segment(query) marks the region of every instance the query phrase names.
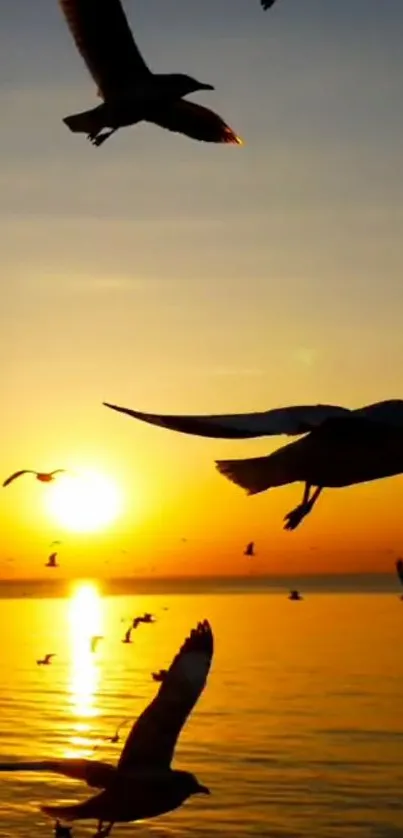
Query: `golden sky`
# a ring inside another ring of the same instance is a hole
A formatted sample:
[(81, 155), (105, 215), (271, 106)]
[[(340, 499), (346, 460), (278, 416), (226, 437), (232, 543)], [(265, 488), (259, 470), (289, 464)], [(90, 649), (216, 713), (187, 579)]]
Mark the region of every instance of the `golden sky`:
[(245, 541), (257, 542), (256, 573), (389, 569), (388, 547), (401, 553), (401, 478), (344, 490), (326, 491), (314, 512), (295, 533), (282, 532), (282, 516), (299, 502), (301, 486), (293, 486), (250, 499), (214, 471), (214, 459), (267, 453), (286, 440), (229, 441), (194, 439), (141, 425), (100, 406), (103, 400), (155, 412), (243, 412), (296, 403), (327, 402), (355, 406), (402, 395), (402, 255), (401, 100), (403, 7), (391, 0), (346, 0), (326, 4), (319, 0), (282, 0), (266, 15), (255, 0), (213, 0), (203, 3), (127, 0), (126, 7), (138, 41), (155, 71), (186, 71), (217, 88), (194, 98), (216, 109), (246, 141), (242, 148), (204, 146), (150, 126), (126, 129), (97, 151), (65, 128), (61, 117), (97, 104), (93, 83), (75, 52), (56, 2), (6, 2), (0, 31), (2, 126), (0, 137), (1, 270), (0, 275), (1, 468), (5, 476), (18, 468), (94, 470), (116, 485), (123, 502), (114, 525), (84, 536), (65, 531), (46, 509), (48, 487), (26, 477), (1, 492), (0, 512), (2, 538), (0, 574), (41, 575), (51, 539), (63, 539), (60, 559), (68, 569), (126, 573), (248, 573), (242, 553)]

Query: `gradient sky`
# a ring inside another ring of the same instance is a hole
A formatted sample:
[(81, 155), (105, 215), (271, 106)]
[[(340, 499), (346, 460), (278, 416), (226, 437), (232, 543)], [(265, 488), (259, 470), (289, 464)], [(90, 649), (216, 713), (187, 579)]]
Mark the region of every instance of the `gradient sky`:
[(153, 70), (187, 72), (216, 86), (216, 91), (192, 97), (216, 109), (245, 140), (245, 147), (209, 147), (149, 126), (126, 129), (98, 150), (63, 126), (61, 117), (97, 104), (93, 83), (75, 49), (55, 0), (2, 0), (0, 36), (1, 71), (0, 196), (1, 227), (0, 350), (2, 469), (4, 476), (18, 468), (90, 467), (111, 477), (123, 491), (124, 509), (114, 528), (86, 537), (63, 533), (43, 508), (45, 486), (23, 479), (1, 493), (1, 574), (40, 574), (50, 539), (65, 538), (63, 563), (72, 571), (108, 566), (108, 572), (221, 573), (247, 571), (242, 546), (253, 537), (259, 546), (254, 573), (386, 569), (392, 561), (388, 549), (401, 552), (401, 478), (325, 493), (313, 515), (293, 534), (282, 532), (282, 516), (300, 501), (297, 485), (250, 499), (214, 471), (214, 458), (252, 456), (272, 450), (284, 440), (235, 442), (202, 440), (147, 427), (102, 408), (102, 400), (158, 412), (242, 412), (301, 402), (331, 402), (354, 406), (402, 395), (403, 217), (402, 141), (403, 3), (392, 0), (280, 0), (270, 13), (262, 13), (257, 0), (126, 0), (125, 6), (139, 44)]

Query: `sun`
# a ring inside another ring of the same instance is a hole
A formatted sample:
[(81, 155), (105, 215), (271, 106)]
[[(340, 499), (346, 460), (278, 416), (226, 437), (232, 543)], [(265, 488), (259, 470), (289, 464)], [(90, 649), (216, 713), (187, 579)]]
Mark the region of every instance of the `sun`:
[(115, 484), (109, 477), (95, 472), (81, 472), (77, 474), (67, 474), (62, 476), (49, 487), (46, 500), (48, 510), (61, 526), (76, 532), (88, 532), (102, 530), (112, 523), (118, 516), (121, 506), (121, 499), (120, 494)]

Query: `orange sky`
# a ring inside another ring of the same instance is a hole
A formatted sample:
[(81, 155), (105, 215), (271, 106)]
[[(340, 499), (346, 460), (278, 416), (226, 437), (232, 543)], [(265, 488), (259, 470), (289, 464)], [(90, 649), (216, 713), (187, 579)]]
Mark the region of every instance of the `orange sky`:
[(356, 406), (402, 395), (402, 258), (401, 99), (402, 57), (400, 39), (403, 11), (393, 0), (385, 0), (381, 17), (377, 0), (345, 0), (336, 4), (279, 2), (275, 11), (264, 16), (258, 3), (209, 1), (198, 9), (181, 0), (170, 15), (157, 0), (126, 6), (140, 43), (156, 70), (183, 69), (216, 86), (216, 91), (196, 98), (217, 109), (246, 140), (244, 148), (212, 148), (144, 126), (122, 132), (98, 151), (66, 130), (61, 117), (96, 103), (93, 85), (73, 48), (56, 3), (33, 7), (24, 0), (25, 15), (8, 8), (0, 37), (4, 83), (0, 148), (2, 265), (0, 275), (1, 468), (4, 476), (20, 467), (92, 469), (109, 477), (122, 493), (123, 509), (114, 526), (87, 536), (64, 532), (43, 508), (48, 488), (27, 477), (3, 490), (0, 497), (1, 575), (41, 575), (51, 539), (64, 540), (59, 559), (71, 572), (130, 573), (239, 573), (249, 570), (242, 555), (244, 543), (254, 538), (259, 549), (254, 571), (269, 573), (389, 569), (391, 549), (401, 554), (400, 478), (350, 489), (326, 491), (314, 512), (295, 533), (282, 532), (282, 517), (299, 502), (301, 487), (295, 486), (249, 498), (214, 472), (215, 458), (251, 456), (273, 450), (283, 439), (237, 442), (202, 440), (144, 426), (102, 408), (102, 400), (156, 412), (237, 412), (318, 401)]

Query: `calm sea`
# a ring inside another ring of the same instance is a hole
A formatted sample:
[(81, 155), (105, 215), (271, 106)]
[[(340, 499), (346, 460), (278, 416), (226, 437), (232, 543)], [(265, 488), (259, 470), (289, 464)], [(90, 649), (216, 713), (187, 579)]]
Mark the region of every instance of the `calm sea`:
[[(115, 827), (114, 834), (145, 836), (205, 836), (311, 838), (392, 838), (403, 835), (403, 660), (402, 647), (403, 604), (396, 593), (308, 593), (302, 602), (289, 602), (285, 593), (238, 592), (104, 596), (93, 583), (76, 583), (68, 598), (4, 599), (0, 602), (1, 733), (0, 760), (77, 756), (116, 760), (121, 746), (101, 742), (124, 719), (134, 719), (156, 692), (149, 673), (167, 666), (197, 619), (210, 619), (217, 647), (207, 688), (182, 734), (176, 752), (175, 766), (190, 769), (213, 791), (210, 798), (193, 798), (178, 811), (146, 824)], [(83, 799), (90, 791), (78, 783), (49, 774), (3, 774), (0, 779), (0, 836), (52, 836), (52, 823), (38, 812), (39, 803)], [(157, 617), (155, 625), (142, 625), (133, 635), (133, 645), (122, 644), (127, 619), (148, 610)], [(51, 666), (36, 666), (36, 659), (48, 652), (57, 654)], [(105, 635), (94, 655), (89, 650), (89, 637), (94, 634)], [(75, 825), (75, 836), (95, 834), (94, 825)]]

